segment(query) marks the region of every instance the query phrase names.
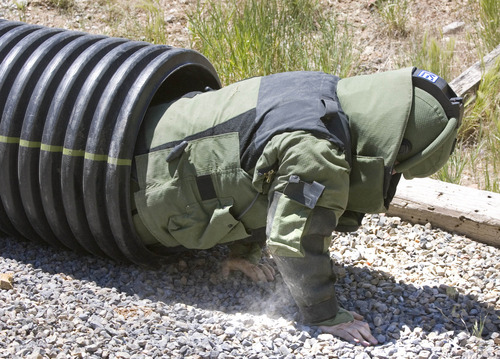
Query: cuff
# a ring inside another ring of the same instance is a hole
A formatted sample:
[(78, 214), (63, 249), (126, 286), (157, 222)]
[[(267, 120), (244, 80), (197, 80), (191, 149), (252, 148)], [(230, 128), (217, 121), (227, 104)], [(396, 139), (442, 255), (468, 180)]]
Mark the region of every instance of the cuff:
[(324, 321), (318, 323), (314, 323), (313, 325), (318, 326), (334, 326), (339, 324), (346, 323), (354, 321), (354, 318), (352, 314), (348, 311), (342, 308), (339, 308), (337, 314), (334, 318)]
[(332, 313), (337, 313), (337, 317), (340, 309), (335, 295), (329, 299), (325, 301), (306, 307), (298, 305), (301, 311), (305, 323), (309, 323), (312, 325), (319, 325), (316, 323), (322, 323), (327, 320), (323, 318), (331, 318)]
[(253, 264), (258, 264), (262, 256), (262, 249), (259, 243), (253, 242), (247, 243), (239, 241), (241, 242), (234, 242), (229, 245), (228, 246), (230, 250), (230, 257), (237, 258), (242, 258), (247, 260)]

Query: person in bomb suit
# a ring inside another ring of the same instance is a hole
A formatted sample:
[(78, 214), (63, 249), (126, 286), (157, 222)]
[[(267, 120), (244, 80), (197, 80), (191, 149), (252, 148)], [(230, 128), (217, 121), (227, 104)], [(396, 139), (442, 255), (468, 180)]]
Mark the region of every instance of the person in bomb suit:
[(178, 248), (205, 249), (224, 243), (230, 246), (230, 258), (225, 262), (223, 271), (241, 270), (255, 280), (274, 280), (273, 267), (259, 263), (263, 243), (265, 243), (301, 312), (304, 322), (345, 339), (368, 345), (377, 343), (363, 317), (339, 307), (334, 290), (335, 278), (328, 249), (333, 231), (353, 231), (358, 228), (365, 213), (386, 212), (402, 173), (408, 179), (428, 176), (441, 168), (452, 152), (461, 118), (462, 104), (443, 79), (429, 72), (413, 68), (341, 79), (333, 75), (317, 72), (290, 72), (248, 79), (213, 91), (190, 93), (175, 101), (151, 107), (146, 115), (137, 141), (132, 182), (134, 223), (140, 237), (149, 248), (160, 251)]

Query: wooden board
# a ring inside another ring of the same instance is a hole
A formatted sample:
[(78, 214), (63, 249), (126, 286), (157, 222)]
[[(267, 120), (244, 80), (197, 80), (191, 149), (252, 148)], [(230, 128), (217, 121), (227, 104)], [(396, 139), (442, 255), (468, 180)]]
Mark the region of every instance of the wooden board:
[(464, 235), (474, 240), (498, 247), (500, 247), (500, 194), (461, 186), (425, 178), (408, 181), (402, 178), (395, 197), (387, 213), (391, 216), (396, 216), (410, 222), (424, 224), (429, 222), (434, 226), (452, 232)]
[(478, 85), (482, 77), (483, 70), (487, 70), (494, 64), (495, 60), (500, 54), (500, 44), (494, 50), (487, 55), (481, 60), (477, 62), (448, 84), (455, 91), (458, 96), (463, 96), (471, 90), (475, 89)]

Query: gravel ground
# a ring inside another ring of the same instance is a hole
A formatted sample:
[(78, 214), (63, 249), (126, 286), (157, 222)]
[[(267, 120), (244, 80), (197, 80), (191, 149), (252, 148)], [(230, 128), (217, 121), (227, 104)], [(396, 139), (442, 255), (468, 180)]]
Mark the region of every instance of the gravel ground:
[[(272, 283), (254, 284), (236, 272), (226, 280), (219, 278), (220, 264), (228, 250), (223, 246), (209, 251), (189, 252), (173, 257), (159, 269), (153, 270), (74, 253), (12, 238), (2, 238), (0, 242), (0, 274), (12, 273), (13, 288), (0, 290), (0, 358), (338, 358), (500, 358), (500, 250), (426, 226), (408, 224), (397, 218), (374, 215), (366, 218), (364, 227), (357, 232), (334, 237), (331, 248), (339, 276), (338, 295), (343, 306), (364, 314), (380, 344), (369, 348), (351, 344), (318, 332), (317, 328), (300, 325), (296, 308), (280, 276)], [(473, 335), (483, 326), (481, 338)]]
[[(172, 258), (159, 269), (151, 270), (70, 252), (12, 238), (0, 237), (0, 284), (8, 288), (11, 274), (12, 289), (0, 289), (0, 358), (347, 358), (500, 358), (500, 249), (486, 246), (427, 226), (411, 225), (396, 218), (375, 215), (367, 217), (364, 227), (356, 233), (334, 237), (331, 249), (339, 273), (338, 295), (343, 307), (364, 314), (380, 344), (376, 347), (366, 348), (348, 343), (300, 324), (297, 310), (280, 275), (274, 283), (254, 284), (236, 272), (226, 280), (219, 278), (220, 263), (228, 253), (223, 246), (210, 251), (190, 252)], [(112, 16), (123, 16), (109, 1), (76, 1), (77, 7), (67, 14), (48, 7), (45, 1), (16, 1), (0, 0), (0, 17), (115, 36)], [(369, 1), (332, 1), (333, 5), (352, 17), (364, 49), (362, 58), (368, 71), (383, 70), (392, 66), (402, 40), (381, 36), (380, 22), (367, 5)], [(446, 2), (418, 1), (412, 16), (419, 23), (432, 22), (438, 29), (456, 20), (468, 20), (461, 14), (469, 10), (449, 8), (465, 1)], [(185, 46), (186, 37), (184, 10), (190, 2), (186, 0), (163, 0), (172, 45)], [(457, 43), (469, 50), (459, 50), (474, 60), (460, 62), (464, 68), (476, 60), (462, 29)], [(132, 8), (129, 17), (136, 16)]]

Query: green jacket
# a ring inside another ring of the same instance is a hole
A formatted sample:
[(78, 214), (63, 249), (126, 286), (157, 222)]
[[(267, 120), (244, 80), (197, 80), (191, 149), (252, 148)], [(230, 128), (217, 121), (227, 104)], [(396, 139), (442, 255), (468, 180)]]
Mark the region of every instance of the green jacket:
[[(348, 123), (343, 111), (344, 101), (349, 108), (356, 107), (356, 99), (364, 105), (366, 98), (351, 93), (359, 85), (324, 73), (298, 72), (254, 78), (230, 85), (221, 90), (189, 95), (170, 104), (159, 105), (149, 110), (137, 142), (133, 183), (136, 212), (133, 217), (138, 233), (147, 245), (161, 244), (166, 247), (180, 246), (196, 249), (207, 249), (217, 244), (256, 239), (265, 231), (268, 246), (306, 321), (312, 324), (329, 324), (352, 319), (339, 309), (334, 290), (335, 277), (332, 271), (328, 249), (332, 231), (337, 228), (354, 229), (359, 225), (362, 213), (383, 211), (391, 200), (396, 181), (390, 176), (397, 151), (396, 138), (385, 141), (383, 151), (376, 143), (374, 152), (355, 121), (367, 121), (356, 112)], [(397, 79), (409, 77), (411, 102), (411, 83), (409, 70), (393, 74)], [(384, 133), (375, 125), (372, 131)], [(371, 120), (377, 112), (370, 112)], [(377, 93), (381, 83), (377, 80)]]

